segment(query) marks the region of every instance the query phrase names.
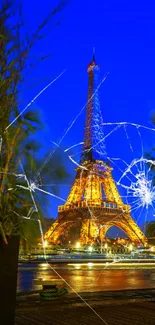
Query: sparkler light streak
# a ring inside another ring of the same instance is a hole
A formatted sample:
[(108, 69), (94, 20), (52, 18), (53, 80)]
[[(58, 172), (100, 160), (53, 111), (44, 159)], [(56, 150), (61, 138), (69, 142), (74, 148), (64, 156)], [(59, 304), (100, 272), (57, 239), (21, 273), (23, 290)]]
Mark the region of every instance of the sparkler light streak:
[(135, 178), (138, 180), (134, 183), (133, 184), (132, 182), (130, 187), (123, 185), (128, 191), (128, 194), (132, 194), (134, 198), (135, 197), (139, 197), (141, 203), (144, 208), (145, 205), (147, 209), (149, 205), (153, 205), (153, 201), (155, 200), (155, 189), (153, 185), (152, 184), (152, 180), (147, 179), (146, 175), (145, 175), (144, 171), (140, 173), (135, 175)]
[(1, 135), (0, 137), (0, 152), (1, 154), (3, 140)]
[[(90, 148), (83, 151), (84, 153), (88, 153), (93, 149), (97, 147), (99, 143), (105, 142), (105, 139), (109, 137), (112, 133), (118, 130), (121, 126), (117, 125), (119, 126), (117, 126), (111, 131), (96, 143)], [(77, 166), (83, 169), (87, 170), (87, 168), (86, 168), (73, 159), (74, 156), (78, 154), (76, 153), (77, 154), (69, 155), (68, 154), (68, 158)], [(81, 142), (71, 147), (64, 150), (64, 152), (66, 152), (70, 150), (72, 148), (81, 144)], [(97, 150), (95, 151), (98, 152), (101, 157), (104, 156), (105, 159), (105, 151), (102, 152)]]
[[(125, 170), (121, 177), (117, 183), (117, 185), (119, 185), (126, 190), (126, 199), (128, 204), (130, 204), (132, 213), (136, 215), (136, 221), (137, 223), (140, 219), (141, 215), (145, 212), (145, 225), (146, 227), (147, 216), (148, 218), (148, 213), (153, 214), (155, 210), (155, 191), (154, 180), (153, 176), (151, 172), (151, 165), (155, 165), (155, 161), (148, 159), (142, 157), (142, 158), (138, 159), (134, 159), (131, 163)], [(125, 179), (128, 178), (128, 185), (125, 184)], [(138, 210), (140, 210), (139, 214)], [(152, 211), (150, 209), (151, 207)]]
[(85, 142), (82, 142), (78, 143), (74, 145), (73, 145), (70, 147), (64, 150), (64, 152), (66, 152), (72, 149), (73, 148), (83, 144)]
[(22, 216), (15, 211), (13, 210), (11, 210), (14, 214), (20, 218), (30, 220), (34, 212), (36, 212), (35, 208), (33, 207), (31, 207), (27, 215), (28, 216)]
[(87, 170), (87, 168), (83, 166), (74, 160), (71, 155), (68, 155), (68, 158), (77, 166), (84, 170)]
[(53, 193), (46, 191), (40, 188), (33, 182), (31, 182), (33, 183), (29, 182), (29, 186), (28, 187), (22, 186), (24, 185), (19, 185), (17, 184), (16, 186), (23, 189), (28, 190), (32, 190), (30, 191), (35, 192), (35, 190), (37, 190), (43, 193), (56, 198), (64, 202), (66, 201), (62, 198), (58, 196), (53, 194)]
[(12, 175), (18, 178), (25, 178), (25, 175), (21, 174), (14, 173), (10, 172), (5, 172), (1, 171), (0, 174)]
[(113, 125), (118, 125), (122, 126), (126, 125), (128, 126), (130, 125), (136, 127), (138, 129), (140, 128), (155, 132), (155, 128), (151, 128), (143, 125), (130, 122), (106, 122), (101, 124), (104, 126)]
[(20, 112), (16, 118), (14, 118), (12, 122), (6, 127), (5, 131), (10, 128), (12, 124), (14, 124), (19, 117), (29, 108), (27, 107), (30, 107), (43, 92), (47, 89), (57, 80), (63, 75), (66, 70), (66, 69), (64, 70), (53, 80), (38, 93), (24, 109)]
[[(126, 174), (130, 172), (131, 173), (135, 176), (132, 172), (132, 167), (136, 166), (137, 168), (137, 164), (142, 162), (150, 165), (155, 165), (155, 161), (151, 159), (147, 159), (143, 157), (142, 157), (138, 159), (135, 158), (130, 164), (129, 166), (126, 162), (126, 165), (129, 167), (127, 167), (117, 183), (118, 183), (118, 186), (120, 182)], [(118, 157), (117, 159), (119, 159)], [(139, 171), (140, 173), (140, 170)]]

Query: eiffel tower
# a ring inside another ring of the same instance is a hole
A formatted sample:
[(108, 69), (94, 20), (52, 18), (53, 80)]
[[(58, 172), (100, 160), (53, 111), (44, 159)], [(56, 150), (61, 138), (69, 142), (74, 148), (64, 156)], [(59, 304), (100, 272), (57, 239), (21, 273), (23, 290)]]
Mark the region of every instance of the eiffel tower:
[(112, 169), (106, 158), (106, 150), (104, 138), (103, 122), (100, 108), (99, 93), (98, 94), (99, 67), (96, 63), (94, 53), (93, 55), (93, 60), (88, 66), (88, 76), (89, 80), (88, 85), (88, 99), (86, 113), (86, 120), (84, 138), (84, 142), (79, 166), (76, 169), (76, 176), (65, 204), (58, 207), (58, 217), (54, 223), (50, 228), (45, 235), (45, 239), (52, 243), (59, 243), (62, 235), (67, 237), (72, 227), (79, 227), (80, 231), (79, 240), (81, 244), (95, 244), (99, 240), (104, 239), (109, 228), (116, 226), (124, 232), (135, 245), (147, 244), (147, 239), (144, 234), (136, 223), (132, 218), (130, 214), (131, 210), (129, 205), (124, 204), (116, 186), (115, 182), (112, 175)]

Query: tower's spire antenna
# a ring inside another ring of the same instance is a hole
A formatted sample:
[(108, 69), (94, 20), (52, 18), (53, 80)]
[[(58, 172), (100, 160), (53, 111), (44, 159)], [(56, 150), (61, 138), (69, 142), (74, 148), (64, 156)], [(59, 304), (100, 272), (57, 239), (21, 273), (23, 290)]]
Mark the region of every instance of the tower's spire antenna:
[(95, 62), (95, 47), (93, 47), (93, 62)]

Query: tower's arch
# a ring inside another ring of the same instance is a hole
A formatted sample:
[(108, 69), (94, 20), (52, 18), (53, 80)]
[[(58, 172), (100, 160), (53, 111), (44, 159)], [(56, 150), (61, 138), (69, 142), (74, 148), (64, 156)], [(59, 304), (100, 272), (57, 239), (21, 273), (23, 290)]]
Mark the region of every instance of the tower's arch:
[[(62, 221), (59, 222), (55, 221), (55, 222), (51, 227), (48, 232), (44, 235), (45, 240), (49, 240), (50, 238), (50, 242), (55, 243), (59, 242), (61, 236), (67, 237), (67, 232), (68, 234), (70, 230), (76, 227), (80, 229), (81, 227), (81, 223), (78, 222), (80, 221), (75, 221), (75, 222), (68, 220), (64, 221), (62, 218)], [(80, 234), (80, 231), (79, 232)]]
[[(116, 227), (122, 231), (132, 242), (139, 244), (143, 242), (142, 239), (143, 239), (142, 237), (143, 233), (142, 232), (136, 224), (135, 224), (139, 231), (137, 233), (136, 229), (132, 228), (129, 222), (127, 223), (124, 219), (120, 220), (122, 219), (118, 220), (113, 220), (109, 222), (102, 227), (100, 231), (100, 236), (102, 240), (105, 239), (107, 233), (113, 226)], [(132, 218), (131, 220), (133, 221)]]
[(108, 239), (112, 239), (116, 238), (114, 239), (120, 238), (129, 239), (126, 233), (121, 229), (115, 226), (111, 226), (107, 231), (105, 235), (106, 238)]

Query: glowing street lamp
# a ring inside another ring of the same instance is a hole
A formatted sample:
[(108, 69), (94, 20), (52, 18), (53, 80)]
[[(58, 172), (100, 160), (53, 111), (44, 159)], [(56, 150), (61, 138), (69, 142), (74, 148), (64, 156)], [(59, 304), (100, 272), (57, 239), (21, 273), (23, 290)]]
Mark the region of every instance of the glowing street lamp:
[(92, 252), (93, 251), (93, 247), (91, 246), (89, 246), (88, 249), (89, 252)]
[(106, 243), (105, 242), (104, 248), (107, 249), (108, 248), (108, 244)]
[(43, 243), (43, 246), (45, 249), (48, 245), (48, 241), (46, 239)]
[(155, 248), (153, 245), (150, 249), (151, 252), (154, 252)]
[(77, 242), (76, 244), (76, 248), (79, 249), (81, 245), (80, 242)]
[(133, 249), (133, 245), (131, 243), (129, 246), (129, 250), (132, 251)]

